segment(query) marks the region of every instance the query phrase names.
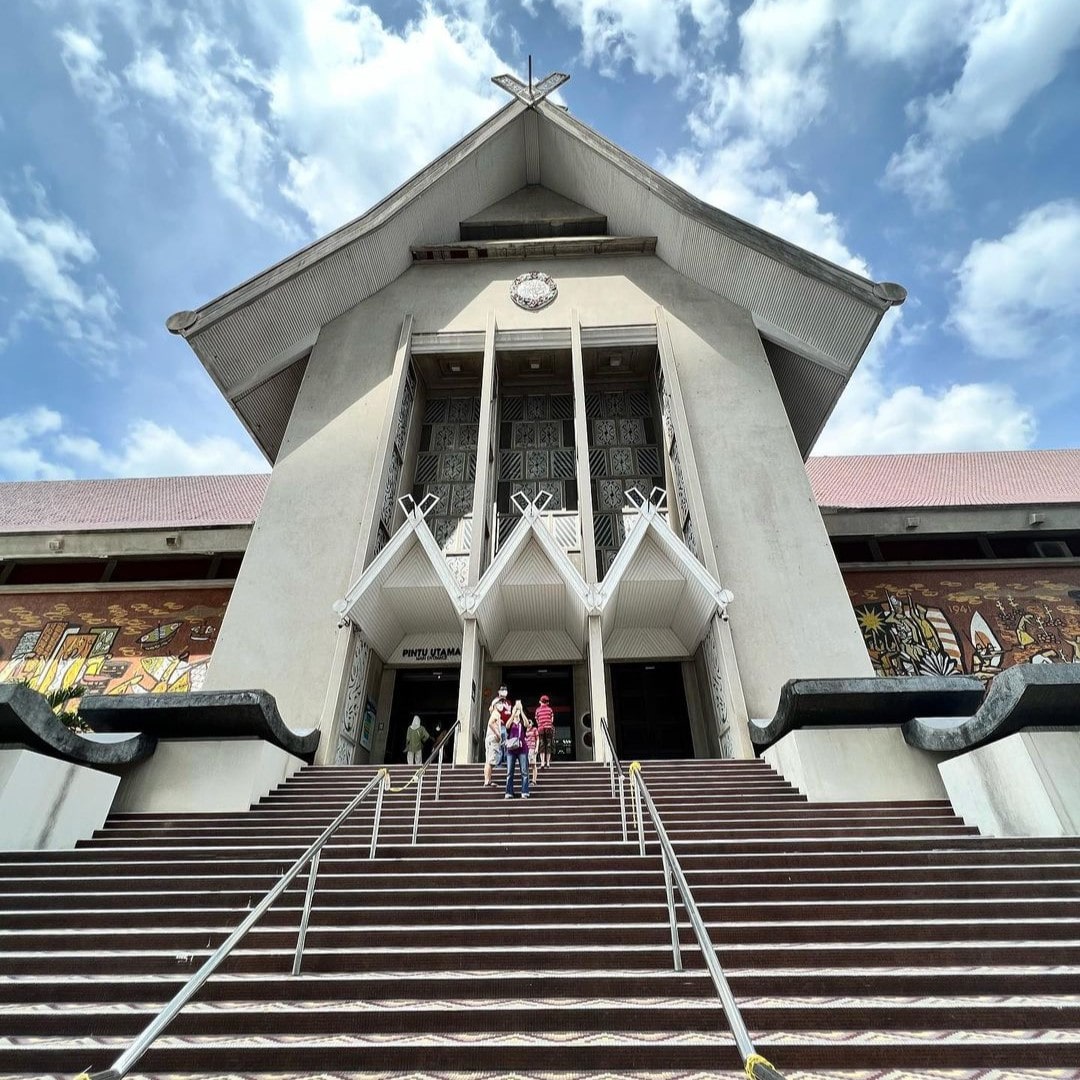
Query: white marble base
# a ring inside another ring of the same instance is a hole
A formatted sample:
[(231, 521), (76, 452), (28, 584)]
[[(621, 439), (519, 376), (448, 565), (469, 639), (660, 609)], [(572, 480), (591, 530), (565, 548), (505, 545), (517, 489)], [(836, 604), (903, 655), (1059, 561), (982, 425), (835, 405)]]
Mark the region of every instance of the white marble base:
[(946, 789), (956, 812), (986, 835), (995, 836), (1059, 837), (1080, 835), (1080, 731), (1044, 731), (1040, 732), (1022, 732), (942, 762), (939, 767)]
[(942, 756), (909, 747), (897, 726), (872, 728), (804, 728), (789, 733), (763, 753), (762, 757), (813, 802), (879, 801), (944, 799), (947, 795), (936, 765)]
[(243, 811), (304, 765), (304, 761), (260, 739), (193, 740), (160, 740), (152, 758), (128, 769), (121, 782), (114, 806), (116, 812), (178, 812)]
[(119, 782), (119, 776), (80, 765), (69, 763), (24, 749), (1, 749), (0, 754), (0, 850), (70, 850), (79, 840), (88, 838), (103, 824), (112, 804)]

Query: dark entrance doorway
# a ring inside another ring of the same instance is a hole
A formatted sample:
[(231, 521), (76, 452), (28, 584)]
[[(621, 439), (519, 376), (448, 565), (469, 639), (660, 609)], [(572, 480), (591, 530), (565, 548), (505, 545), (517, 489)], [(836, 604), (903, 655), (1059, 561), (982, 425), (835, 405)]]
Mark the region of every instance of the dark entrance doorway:
[(548, 694), (554, 714), (555, 728), (555, 744), (553, 759), (571, 760), (575, 758), (574, 706), (572, 669), (567, 666), (538, 667), (503, 667), (502, 680), (507, 687), (511, 701), (521, 700), (528, 714), (533, 715), (541, 694)]
[(692, 758), (694, 753), (681, 664), (676, 662), (611, 664), (610, 672), (615, 742), (620, 760), (627, 761), (644, 758)]
[[(405, 762), (405, 731), (414, 715), (419, 715), (423, 725), (434, 739), (453, 724), (457, 715), (458, 693), (460, 676), (458, 668), (448, 669), (399, 669), (396, 674), (384, 761), (388, 763)], [(425, 743), (425, 758), (435, 743)]]

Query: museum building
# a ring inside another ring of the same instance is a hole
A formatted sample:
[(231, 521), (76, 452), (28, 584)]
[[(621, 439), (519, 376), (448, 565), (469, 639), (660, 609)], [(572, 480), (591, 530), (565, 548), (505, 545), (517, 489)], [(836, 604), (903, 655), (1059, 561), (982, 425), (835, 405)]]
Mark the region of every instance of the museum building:
[[(128, 613), (128, 647), (119, 651), (114, 617), (78, 627), (78, 605), (5, 626), (0, 679), (30, 678), (38, 689), (76, 678), (102, 693), (265, 687), (290, 725), (321, 729), (320, 759), (345, 764), (393, 760), (412, 715), (442, 730), (462, 720), (457, 758), (478, 761), (487, 706), (500, 683), (531, 707), (542, 692), (553, 699), (561, 755), (591, 760), (598, 717), (610, 722), (621, 757), (751, 757), (746, 720), (772, 716), (783, 684), (792, 677), (994, 672), (1020, 643), (1043, 645), (1044, 660), (1071, 660), (1080, 631), (1069, 618), (1080, 551), (1076, 454), (912, 456), (804, 461), (888, 307), (904, 301), (902, 287), (869, 281), (697, 200), (540, 95), (513, 101), (366, 214), (200, 308), (173, 314), (168, 327), (185, 338), (274, 468), (270, 477), (76, 483), (57, 499), (82, 506), (89, 525), (50, 512), (46, 485), (9, 485), (0, 590), (57, 588), (56, 566), (76, 589), (173, 589), (157, 615)], [(970, 601), (959, 633), (920, 578), (881, 572), (982, 559), (1051, 561), (1069, 572), (1053, 584), (1055, 615), (1015, 605), (992, 627), (963, 579), (947, 588)], [(921, 636), (914, 649), (898, 645), (905, 619)]]

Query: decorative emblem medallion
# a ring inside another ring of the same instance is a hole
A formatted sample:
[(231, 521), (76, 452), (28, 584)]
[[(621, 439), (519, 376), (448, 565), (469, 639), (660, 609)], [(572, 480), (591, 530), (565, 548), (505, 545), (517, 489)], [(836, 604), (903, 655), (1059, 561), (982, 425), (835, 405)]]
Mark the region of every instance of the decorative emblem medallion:
[(528, 310), (539, 310), (549, 305), (557, 298), (558, 290), (555, 281), (544, 272), (531, 272), (519, 275), (511, 284), (510, 293), (512, 300), (519, 306)]

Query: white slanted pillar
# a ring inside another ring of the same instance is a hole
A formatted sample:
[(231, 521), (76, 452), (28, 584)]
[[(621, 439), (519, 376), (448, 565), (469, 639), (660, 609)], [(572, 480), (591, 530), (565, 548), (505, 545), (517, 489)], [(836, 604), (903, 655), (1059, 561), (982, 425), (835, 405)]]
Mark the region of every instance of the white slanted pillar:
[[(664, 429), (662, 437), (674, 483), (673, 525), (688, 547), (716, 580), (720, 580), (720, 573), (691, 437), (666, 314), (662, 307), (656, 311), (658, 355), (661, 367), (660, 402)], [(719, 613), (713, 616), (711, 626), (703, 644), (703, 653), (718, 744), (725, 757), (754, 758), (754, 751), (747, 726), (748, 714), (729, 624)]]
[[(574, 424), (579, 514), (582, 536), (582, 550), (585, 582), (594, 589), (598, 580), (589, 459), (588, 427), (585, 403), (584, 372), (579, 314), (576, 309), (571, 311), (572, 378), (574, 402)], [(587, 664), (594, 760), (607, 760), (607, 750), (600, 726), (601, 718), (611, 721), (607, 714), (607, 696), (601, 620), (599, 614), (589, 614), (587, 630)]]
[[(467, 586), (470, 591), (477, 586), (494, 539), (489, 530), (494, 527), (492, 515), (487, 511), (494, 503), (495, 470), (493, 466), (498, 436), (497, 413), (497, 376), (495, 350), (496, 322), (494, 312), (489, 310), (486, 327), (481, 388), (481, 407), (477, 443), (470, 554)], [(465, 763), (474, 759), (473, 747), (478, 744), (482, 756), (484, 728), (487, 716), (487, 703), (479, 700), (482, 693), (483, 649), (475, 613), (467, 608), (465, 612), (457, 714), (461, 725), (456, 742), (456, 760)]]

